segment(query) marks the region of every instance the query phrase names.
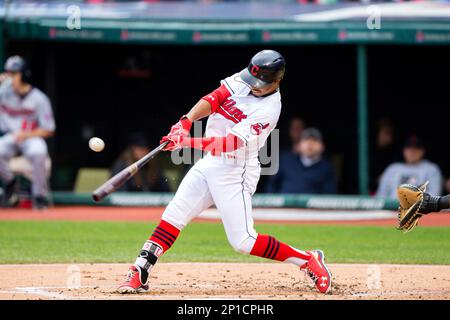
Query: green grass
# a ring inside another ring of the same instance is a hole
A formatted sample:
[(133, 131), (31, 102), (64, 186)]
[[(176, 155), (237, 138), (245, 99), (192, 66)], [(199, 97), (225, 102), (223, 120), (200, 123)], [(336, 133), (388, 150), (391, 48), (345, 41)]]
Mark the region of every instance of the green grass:
[[(0, 221), (0, 263), (57, 263), (132, 262), (144, 242), (156, 224), (113, 222), (8, 221)], [(322, 248), (325, 252), (329, 263), (409, 263), (432, 264), (450, 264), (450, 227), (420, 227), (410, 234), (403, 234), (392, 227), (359, 226), (284, 225), (257, 224), (258, 232), (272, 235), (285, 242), (300, 249)], [(189, 261), (260, 262), (264, 259), (241, 255), (233, 251), (228, 245), (222, 224), (218, 223), (193, 223), (184, 230), (171, 250), (161, 260), (166, 261)]]

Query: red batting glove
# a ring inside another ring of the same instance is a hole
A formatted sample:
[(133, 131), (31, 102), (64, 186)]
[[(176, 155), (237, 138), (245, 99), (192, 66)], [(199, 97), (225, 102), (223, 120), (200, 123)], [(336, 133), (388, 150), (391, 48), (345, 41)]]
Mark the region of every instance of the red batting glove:
[(172, 151), (180, 149), (183, 147), (184, 147), (183, 140), (184, 140), (184, 136), (180, 135), (172, 135), (168, 134), (170, 135), (165, 136), (161, 139), (160, 144), (161, 144), (167, 141), (170, 141), (168, 145), (162, 150), (166, 151)]
[(188, 137), (192, 124), (192, 122), (184, 115), (176, 124), (171, 127), (170, 131), (167, 135), (163, 137), (160, 143), (167, 141), (171, 142), (162, 150), (167, 151), (171, 151), (179, 149), (183, 147), (181, 144), (183, 137)]
[(192, 125), (192, 122), (184, 115), (176, 124), (172, 126), (168, 135), (167, 136), (173, 135), (188, 136)]

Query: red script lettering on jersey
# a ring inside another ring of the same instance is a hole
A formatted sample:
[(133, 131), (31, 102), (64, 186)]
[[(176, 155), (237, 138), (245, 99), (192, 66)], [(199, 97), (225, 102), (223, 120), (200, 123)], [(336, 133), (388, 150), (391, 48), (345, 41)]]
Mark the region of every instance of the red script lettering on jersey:
[(4, 112), (11, 116), (29, 116), (34, 114), (36, 110), (32, 109), (15, 109), (6, 105), (2, 104), (4, 105), (0, 105), (0, 112)]
[(233, 99), (229, 98), (215, 111), (220, 114), (226, 118), (234, 122), (234, 123), (238, 123), (247, 118), (247, 114), (246, 116), (241, 110), (236, 107), (235, 106), (236, 102)]
[(264, 129), (266, 129), (269, 125), (269, 123), (265, 124), (260, 123), (256, 123), (251, 126), (251, 133), (255, 135), (260, 135)]

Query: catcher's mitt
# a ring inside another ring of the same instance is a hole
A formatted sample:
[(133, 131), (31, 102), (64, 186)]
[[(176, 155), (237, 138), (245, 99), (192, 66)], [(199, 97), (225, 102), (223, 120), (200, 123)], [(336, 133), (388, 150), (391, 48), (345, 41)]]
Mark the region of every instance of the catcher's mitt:
[(410, 184), (404, 184), (400, 185), (397, 189), (397, 196), (400, 204), (398, 217), (399, 223), (398, 229), (407, 232), (412, 231), (418, 223), (418, 221), (422, 216), (425, 212), (420, 212), (423, 208), (424, 196), (428, 182), (428, 181), (422, 185), (418, 187)]

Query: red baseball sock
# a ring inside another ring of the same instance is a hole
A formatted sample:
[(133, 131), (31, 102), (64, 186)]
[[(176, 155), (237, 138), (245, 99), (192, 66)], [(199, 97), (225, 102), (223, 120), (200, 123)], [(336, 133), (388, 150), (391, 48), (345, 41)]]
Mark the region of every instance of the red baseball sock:
[(172, 246), (181, 231), (169, 223), (163, 220), (161, 220), (159, 224), (155, 229), (149, 240), (157, 244), (162, 247), (163, 251), (165, 252)]
[(307, 252), (296, 249), (288, 245), (277, 240), (273, 237), (266, 235), (258, 234), (256, 241), (250, 253), (252, 255), (262, 257), (279, 261), (285, 261), (293, 263), (300, 266), (309, 260), (310, 256)]

